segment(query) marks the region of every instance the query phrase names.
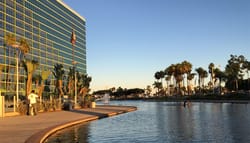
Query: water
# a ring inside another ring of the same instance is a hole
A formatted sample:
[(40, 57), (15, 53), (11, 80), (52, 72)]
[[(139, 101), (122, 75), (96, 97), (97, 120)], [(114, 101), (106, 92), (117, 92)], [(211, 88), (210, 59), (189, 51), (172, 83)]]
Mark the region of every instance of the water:
[(130, 105), (139, 107), (137, 111), (99, 120), (86, 123), (69, 128), (59, 132), (51, 136), (46, 143), (153, 143), (151, 142), (160, 143), (217, 143), (250, 143), (250, 104), (213, 103), (192, 103), (190, 106), (184, 107), (182, 103), (174, 102), (154, 102), (132, 101), (126, 101), (124, 102), (111, 102), (111, 104), (122, 105)]

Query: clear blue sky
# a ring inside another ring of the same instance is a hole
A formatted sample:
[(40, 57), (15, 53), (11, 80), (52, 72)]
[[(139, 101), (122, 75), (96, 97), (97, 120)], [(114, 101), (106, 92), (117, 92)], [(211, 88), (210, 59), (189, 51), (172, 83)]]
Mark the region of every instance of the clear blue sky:
[(92, 91), (114, 87), (131, 88), (139, 87), (144, 89), (148, 85), (152, 85), (154, 81), (154, 72), (163, 70), (171, 64), (178, 63), (187, 60), (193, 64), (193, 69), (200, 67), (207, 69), (209, 63), (213, 62), (216, 65), (220, 65), (223, 70), (231, 54), (238, 55), (243, 55), (250, 61), (250, 0), (62, 0), (68, 5), (86, 19), (87, 37), (87, 72), (92, 78), (91, 86)]

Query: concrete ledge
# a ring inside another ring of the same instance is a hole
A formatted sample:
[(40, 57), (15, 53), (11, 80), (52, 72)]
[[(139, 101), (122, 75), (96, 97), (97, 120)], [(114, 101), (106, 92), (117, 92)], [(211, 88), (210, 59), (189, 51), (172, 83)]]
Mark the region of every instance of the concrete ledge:
[(71, 126), (85, 122), (86, 122), (103, 118), (117, 115), (125, 113), (130, 112), (137, 110), (137, 108), (132, 106), (110, 106), (106, 105), (100, 106), (100, 105), (96, 107), (98, 108), (82, 109), (74, 110), (71, 112), (75, 112), (81, 114), (88, 114), (92, 116), (85, 117), (75, 120), (64, 122), (60, 124), (48, 127), (34, 134), (28, 138), (25, 142), (26, 143), (42, 143), (51, 135), (57, 131)]

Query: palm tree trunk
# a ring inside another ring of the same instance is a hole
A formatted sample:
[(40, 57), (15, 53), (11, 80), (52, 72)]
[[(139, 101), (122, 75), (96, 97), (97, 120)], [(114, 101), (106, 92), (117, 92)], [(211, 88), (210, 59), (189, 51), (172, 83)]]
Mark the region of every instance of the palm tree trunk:
[(62, 88), (63, 87), (62, 84), (62, 80), (58, 80), (59, 94), (61, 96), (65, 95), (64, 94)]
[(28, 75), (26, 89), (26, 96), (27, 96), (31, 93), (32, 85), (32, 74), (29, 73)]

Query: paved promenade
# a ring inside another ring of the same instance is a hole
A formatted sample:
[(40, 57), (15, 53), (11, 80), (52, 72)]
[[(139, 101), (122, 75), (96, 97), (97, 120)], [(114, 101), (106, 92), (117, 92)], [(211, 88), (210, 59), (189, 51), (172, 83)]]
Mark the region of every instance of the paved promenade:
[(103, 105), (99, 105), (95, 108), (79, 109), (68, 111), (60, 111), (40, 113), (36, 116), (20, 116), (6, 117), (0, 118), (0, 143), (38, 143), (43, 140), (52, 133), (60, 129), (77, 124), (84, 122), (98, 119), (102, 118), (116, 115), (136, 110), (136, 107), (128, 106), (119, 106)]

